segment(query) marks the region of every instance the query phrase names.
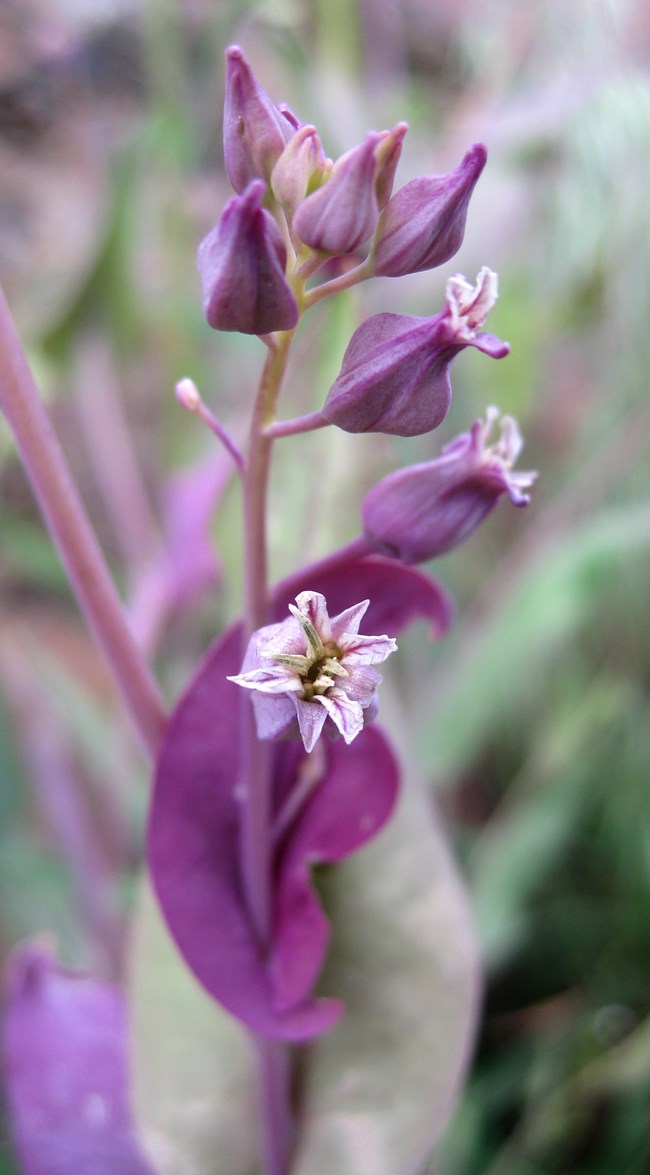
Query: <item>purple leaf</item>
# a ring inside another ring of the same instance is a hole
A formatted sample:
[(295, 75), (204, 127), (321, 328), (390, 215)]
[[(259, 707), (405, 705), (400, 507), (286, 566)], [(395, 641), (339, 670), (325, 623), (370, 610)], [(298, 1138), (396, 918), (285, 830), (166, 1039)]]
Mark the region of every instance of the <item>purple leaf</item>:
[[(292, 1039), (308, 1038), (327, 1028), (341, 1013), (336, 1000), (312, 1000), (309, 994), (312, 977), (319, 972), (325, 947), (321, 925), (313, 936), (303, 938), (308, 985), (295, 985), (291, 1007), (281, 996), (282, 1009), (277, 1009), (274, 978), (255, 937), (244, 902), (239, 875), (239, 749), (237, 736), (243, 695), (225, 678), (239, 659), (239, 631), (231, 630), (205, 663), (172, 717), (159, 760), (149, 830), (149, 861), (157, 894), (171, 931), (188, 964), (213, 997), (259, 1033)], [(296, 871), (302, 870), (305, 906), (318, 901), (310, 893), (307, 863), (320, 848), (324, 860), (335, 860), (346, 831), (336, 832), (333, 844), (325, 838), (320, 844), (312, 824), (314, 797), (289, 831), (279, 854), (277, 900), (282, 913), (277, 930), (283, 959), (289, 949), (286, 910), (296, 891)], [(379, 734), (373, 731), (368, 739), (360, 737), (361, 756), (370, 768), (349, 782), (352, 800), (365, 789), (371, 819), (364, 840), (374, 833), (389, 814), (385, 791), (392, 788), (391, 805), (397, 788), (397, 770), (387, 743), (384, 747), (384, 773), (375, 786)], [(328, 763), (319, 787), (317, 812), (327, 815), (327, 797), (331, 788), (336, 805), (342, 778), (347, 778), (347, 770), (339, 764), (344, 749), (336, 745), (327, 748)], [(293, 785), (304, 756), (294, 744), (286, 743), (274, 747), (274, 776)], [(351, 808), (351, 829), (358, 825), (358, 816)], [(292, 863), (284, 881), (285, 858)]]
[(27, 943), (17, 948), (10, 960), (4, 1030), (6, 1088), (15, 1142), (23, 1175), (87, 1175), (151, 1175), (151, 1170), (139, 1153), (131, 1123), (127, 1094), (126, 1019), (121, 992), (113, 985), (90, 976), (67, 972), (56, 964), (47, 948), (39, 943)]
[(369, 631), (385, 632), (395, 636), (416, 619), (423, 618), (430, 622), (432, 639), (438, 639), (445, 633), (451, 621), (453, 607), (450, 597), (438, 582), (414, 568), (402, 566), (391, 559), (380, 556), (351, 557), (346, 563), (328, 571), (302, 569), (277, 585), (273, 597), (273, 619), (284, 618), (288, 605), (300, 590), (320, 591), (326, 598), (332, 612), (343, 611), (355, 597), (369, 598), (370, 603), (364, 618), (364, 628)]
[[(260, 1033), (299, 1041), (320, 1033), (339, 1017), (342, 1006), (334, 999), (312, 999), (309, 991), (322, 965), (328, 929), (310, 885), (310, 864), (337, 860), (375, 834), (389, 815), (397, 787), (397, 767), (385, 737), (373, 727), (364, 731), (352, 748), (337, 744), (324, 744), (325, 764), (321, 781), (279, 844), (277, 861), (276, 924), (270, 966), (259, 948), (246, 909), (239, 876), (239, 720), (245, 695), (226, 679), (241, 667), (241, 627), (236, 626), (212, 649), (171, 718), (158, 764), (149, 828), (149, 862), (155, 889), (171, 932), (186, 961), (202, 984), (225, 1008)], [(448, 623), (449, 604), (437, 585), (417, 571), (383, 558), (352, 559), (337, 571), (315, 576), (314, 590), (323, 590), (333, 611), (342, 611), (361, 596), (371, 597), (365, 627), (397, 631), (417, 615), (426, 615), (438, 633)], [(278, 743), (273, 749), (273, 771), (278, 804), (295, 785), (306, 757), (295, 743)], [(277, 593), (277, 607), (284, 615), (286, 582)]]
[(225, 165), (229, 180), (236, 192), (242, 192), (254, 178), (268, 179), (273, 167), (295, 130), (290, 121), (271, 100), (257, 80), (239, 46), (233, 45), (226, 52), (226, 88), (223, 133)]
[(325, 777), (306, 806), (282, 857), (277, 885), (276, 933), (272, 963), (275, 1006), (279, 1009), (292, 1006), (304, 991), (309, 991), (319, 976), (329, 938), (329, 925), (315, 891), (310, 884), (310, 866), (330, 864), (347, 857), (376, 834), (391, 815), (399, 787), (398, 769), (389, 744), (379, 729), (371, 727), (365, 729), (349, 748), (340, 742), (327, 746), (328, 763)]
[(377, 164), (375, 152), (383, 137), (377, 133), (369, 132), (361, 144), (346, 153), (337, 160), (327, 181), (300, 204), (293, 221), (293, 228), (300, 240), (314, 249), (326, 251), (334, 255), (341, 255), (355, 250), (373, 233), (379, 213), (375, 183)]

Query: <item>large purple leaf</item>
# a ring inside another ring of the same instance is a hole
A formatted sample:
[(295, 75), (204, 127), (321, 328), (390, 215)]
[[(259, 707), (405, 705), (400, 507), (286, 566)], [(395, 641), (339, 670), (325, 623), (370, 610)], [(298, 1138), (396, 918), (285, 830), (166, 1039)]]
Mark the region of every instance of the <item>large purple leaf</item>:
[(389, 744), (379, 728), (367, 727), (349, 748), (339, 741), (327, 749), (326, 779), (316, 788), (282, 856), (276, 892), (276, 933), (271, 964), (274, 982), (275, 1008), (291, 1007), (303, 992), (311, 989), (320, 972), (329, 938), (329, 924), (316, 893), (310, 883), (310, 869), (314, 865), (335, 863), (347, 857), (372, 837), (384, 824), (392, 812), (399, 787), (398, 770)]
[[(238, 641), (232, 632), (211, 656), (172, 717), (158, 763), (149, 832), (149, 861), (156, 892), (172, 933), (189, 966), (211, 994), (258, 1033), (293, 1039), (308, 1038), (328, 1027), (340, 1014), (340, 1004), (333, 999), (310, 999), (311, 982), (320, 969), (326, 944), (326, 925), (321, 916), (314, 918), (315, 897), (310, 892), (309, 865), (337, 859), (373, 834), (388, 817), (397, 789), (397, 769), (387, 743), (378, 731), (368, 730), (358, 738), (359, 749), (347, 756), (345, 745), (333, 744), (326, 749), (327, 762), (319, 786), (290, 829), (279, 852), (277, 892), (280, 971), (285, 972), (287, 960), (301, 951), (303, 982), (294, 981), (289, 1002), (286, 987), (278, 980), (259, 946), (245, 906), (239, 876), (239, 751), (237, 738), (241, 707), (249, 702), (227, 678)], [(293, 782), (305, 755), (296, 753), (296, 745), (287, 742), (274, 748), (275, 779)], [(343, 807), (336, 822), (328, 818), (328, 808), (341, 807), (341, 791), (347, 784), (349, 808)], [(287, 920), (287, 910), (294, 909), (294, 925), (301, 928), (300, 943), (294, 942)]]
[(441, 637), (449, 626), (452, 616), (452, 604), (449, 596), (439, 583), (423, 572), (393, 559), (374, 555), (349, 558), (347, 562), (325, 571), (302, 569), (277, 585), (273, 598), (273, 619), (282, 620), (286, 615), (288, 605), (301, 590), (320, 591), (327, 599), (330, 616), (363, 599), (370, 599), (370, 605), (363, 620), (363, 631), (397, 636), (409, 623), (421, 617), (430, 622), (432, 639)]
[[(396, 814), (374, 841), (320, 877), (324, 906), (332, 923), (332, 940), (322, 982), (345, 998), (346, 1013), (339, 1025), (310, 1045), (301, 1058), (296, 1149), (291, 1175), (411, 1175), (421, 1171), (454, 1106), (470, 1055), (479, 1004), (477, 946), (464, 889), (430, 806), (411, 781), (405, 786)], [(160, 1175), (259, 1175), (258, 1138), (255, 1128), (255, 1060), (245, 1028), (208, 997), (181, 962), (148, 895), (138, 905), (133, 941), (135, 1098), (139, 1127)]]
[[(275, 930), (269, 961), (264, 957), (251, 927), (241, 887), (239, 865), (239, 805), (236, 797), (240, 778), (238, 737), (241, 707), (249, 702), (227, 678), (241, 667), (240, 629), (235, 627), (212, 649), (171, 718), (158, 763), (149, 827), (148, 852), (154, 887), (170, 929), (185, 960), (207, 990), (233, 1014), (262, 1034), (297, 1040), (315, 1036), (338, 1019), (342, 1005), (334, 998), (312, 999), (310, 989), (321, 968), (329, 931), (311, 884), (311, 866), (338, 860), (376, 833), (388, 817), (397, 791), (397, 768), (387, 741), (376, 728), (367, 727), (351, 748), (326, 743), (323, 777), (282, 842), (276, 864)], [(447, 621), (448, 609), (442, 591), (422, 574), (389, 560), (368, 557), (321, 576), (310, 586), (325, 593), (334, 612), (370, 596), (369, 623), (392, 634), (416, 615), (426, 614), (438, 632)], [(276, 787), (288, 775), (295, 784), (304, 757), (290, 742), (273, 747)], [(277, 608), (285, 614), (279, 591)]]
[(75, 1172), (97, 1175), (153, 1175), (139, 1152), (132, 1128), (127, 1093), (126, 1020), (122, 995), (115, 986), (90, 976), (69, 973), (57, 965), (44, 945), (30, 942), (16, 949), (9, 965), (8, 994), (4, 1025), (4, 1053), (7, 1096), (15, 1143), (23, 1175), (70, 1175)]

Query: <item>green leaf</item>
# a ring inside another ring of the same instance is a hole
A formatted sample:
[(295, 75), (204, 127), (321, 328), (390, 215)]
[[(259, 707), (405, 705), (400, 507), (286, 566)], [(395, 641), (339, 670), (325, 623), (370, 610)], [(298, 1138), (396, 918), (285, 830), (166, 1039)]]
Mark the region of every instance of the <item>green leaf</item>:
[(148, 884), (142, 883), (133, 929), (130, 983), (134, 1112), (144, 1148), (158, 1175), (253, 1175), (257, 1171), (258, 1139), (256, 1130), (257, 1108), (253, 1056), (247, 1032), (207, 996), (184, 964), (168, 934)]
[(395, 818), (376, 841), (323, 876), (324, 901), (333, 921), (332, 948), (321, 986), (345, 1000), (346, 1014), (338, 1026), (313, 1044), (305, 1071), (301, 1131), (291, 1175), (405, 1175), (418, 1167), (446, 1124), (468, 1059), (476, 1021), (479, 983), (475, 937), (463, 888), (430, 807), (416, 790), (407, 788)]

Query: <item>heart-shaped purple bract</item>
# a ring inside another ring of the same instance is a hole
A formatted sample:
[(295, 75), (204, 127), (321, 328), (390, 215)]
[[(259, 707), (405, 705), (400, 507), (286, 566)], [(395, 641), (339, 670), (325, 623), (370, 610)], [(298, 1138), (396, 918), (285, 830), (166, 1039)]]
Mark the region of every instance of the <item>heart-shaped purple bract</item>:
[[(312, 881), (312, 866), (334, 863), (358, 848), (378, 832), (392, 812), (399, 788), (399, 769), (386, 736), (376, 727), (367, 727), (351, 745), (323, 742), (323, 770), (318, 784), (279, 841), (274, 862), (274, 926), (270, 951), (262, 951), (247, 911), (240, 876), (240, 829), (238, 791), (241, 785), (239, 738), (241, 707), (249, 704), (247, 696), (226, 678), (241, 667), (241, 627), (235, 625), (212, 649), (171, 717), (158, 762), (148, 835), (148, 855), (154, 886), (170, 930), (189, 967), (214, 998), (259, 1034), (294, 1040), (309, 1039), (337, 1021), (343, 1009), (337, 999), (311, 995), (327, 949), (329, 926)], [(446, 599), (436, 584), (421, 573), (390, 560), (376, 557), (357, 559), (296, 586), (323, 592), (333, 610), (340, 610), (366, 596), (371, 598), (369, 627), (398, 633), (411, 619), (424, 614), (439, 633), (448, 618)], [(306, 757), (301, 745), (286, 741), (271, 747), (275, 803), (280, 803), (296, 782)], [(285, 598), (300, 578), (296, 576), (276, 593), (272, 611), (285, 614)]]

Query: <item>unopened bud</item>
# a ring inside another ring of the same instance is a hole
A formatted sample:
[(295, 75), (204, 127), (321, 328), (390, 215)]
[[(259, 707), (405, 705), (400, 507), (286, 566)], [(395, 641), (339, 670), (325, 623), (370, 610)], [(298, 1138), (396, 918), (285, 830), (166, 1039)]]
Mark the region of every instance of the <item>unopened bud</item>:
[(315, 127), (306, 124), (301, 127), (290, 140), (275, 164), (271, 177), (271, 184), (274, 195), (292, 214), (311, 189), (318, 186), (324, 173), (326, 160), (322, 145)]
[(293, 227), (298, 238), (311, 248), (338, 256), (354, 251), (371, 236), (375, 228), (379, 212), (375, 187), (376, 160), (374, 150), (382, 137), (371, 131), (362, 143), (342, 156), (335, 162), (330, 176), (324, 184), (300, 204), (293, 221)]
[(223, 131), (225, 164), (228, 177), (235, 191), (242, 192), (253, 178), (262, 178), (268, 182), (273, 167), (295, 130), (295, 126), (270, 99), (255, 77), (241, 49), (237, 46), (231, 46), (226, 53), (227, 68)]
[(176, 385), (175, 391), (176, 397), (181, 406), (190, 412), (194, 413), (198, 411), (202, 403), (202, 399), (194, 381), (187, 377), (179, 381)]
[(468, 205), (473, 190), (486, 162), (487, 154), (482, 144), (474, 144), (457, 169), (445, 175), (418, 178), (405, 185), (390, 200), (381, 214), (375, 235), (374, 254), (374, 272), (379, 275), (395, 277), (430, 269), (445, 263), (457, 252), (463, 240)]
[(254, 180), (240, 196), (233, 197), (226, 206), (218, 223), (199, 246), (197, 260), (202, 283), (204, 312), (209, 325), (215, 329), (260, 335), (293, 328), (298, 320), (298, 306), (285, 279), (286, 251), (279, 229), (272, 216), (261, 206), (266, 186), (261, 180)]

